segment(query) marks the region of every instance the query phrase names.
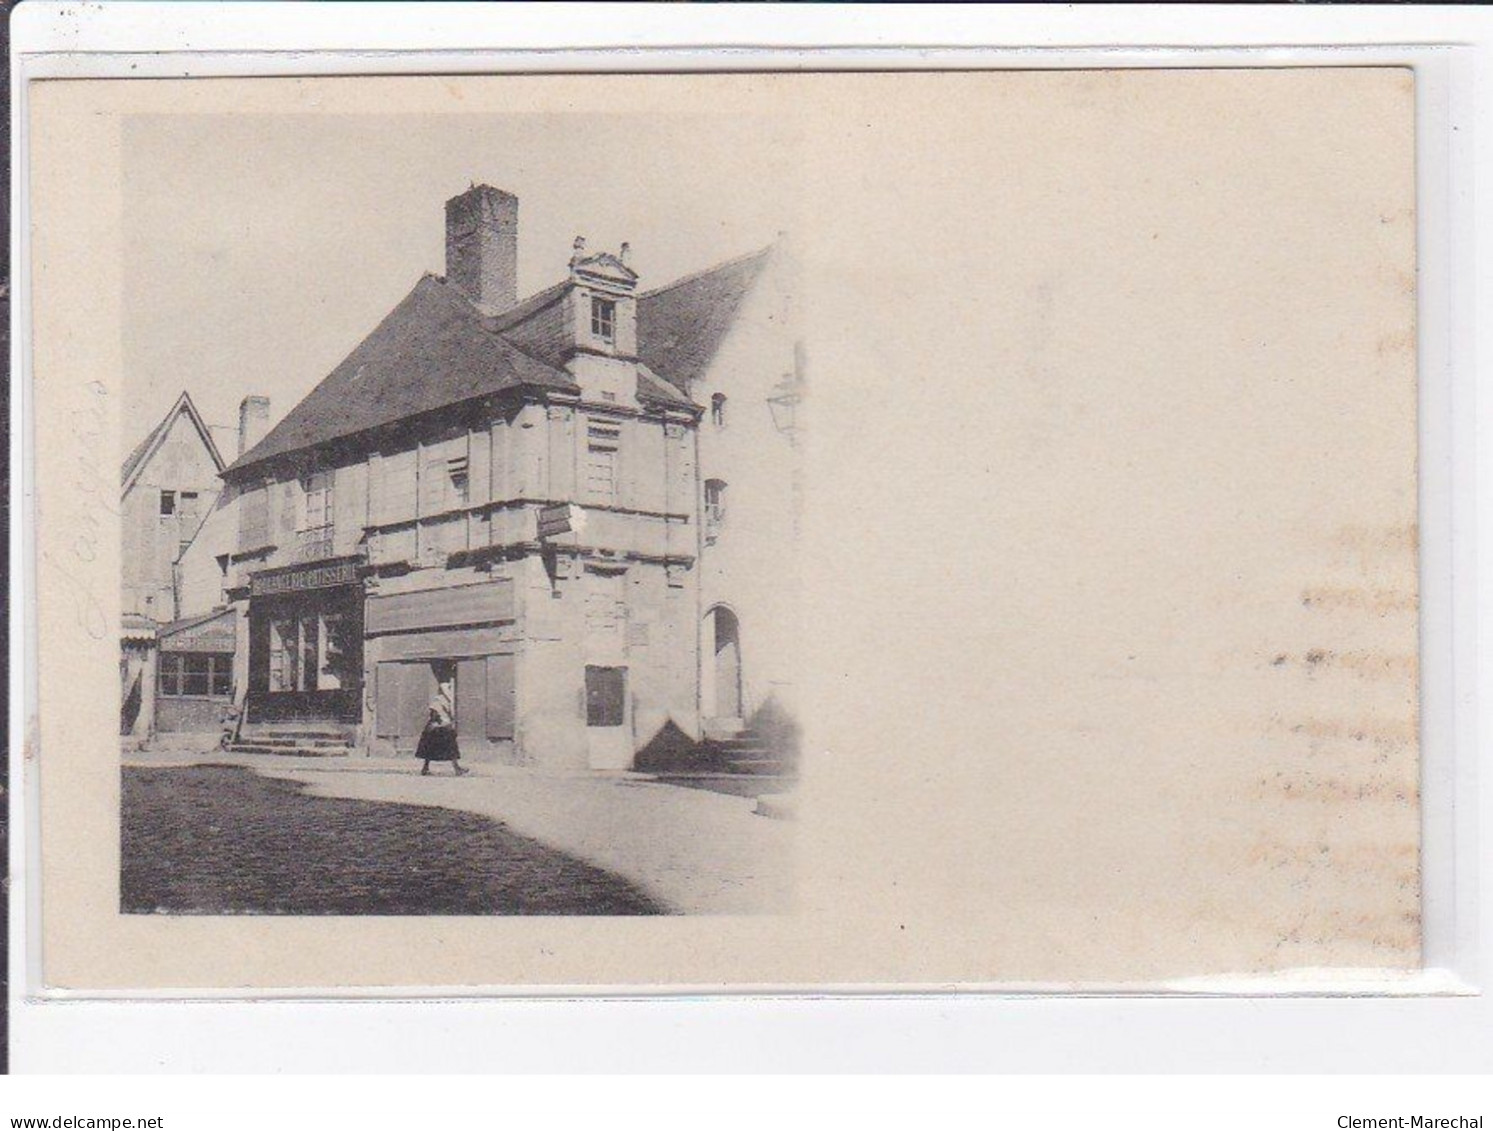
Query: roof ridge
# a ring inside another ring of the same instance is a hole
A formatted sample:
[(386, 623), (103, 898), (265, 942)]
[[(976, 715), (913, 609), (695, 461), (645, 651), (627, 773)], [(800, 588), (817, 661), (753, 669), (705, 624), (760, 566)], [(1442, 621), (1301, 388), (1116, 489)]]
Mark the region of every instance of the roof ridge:
[(519, 388), (574, 388), (574, 381), (563, 369), (493, 329), (492, 320), (456, 286), (426, 271), (397, 305), (252, 448), (226, 469), (230, 480), (265, 462), (387, 427), (402, 420)]
[(765, 256), (775, 251), (779, 246), (780, 241), (774, 241), (757, 249), (722, 261), (712, 266), (690, 273), (662, 286), (638, 295), (638, 299), (653, 297), (731, 267), (740, 265), (752, 259)]
[(546, 309), (574, 282), (569, 279), (563, 279), (532, 294), (506, 311), (493, 315), (483, 315), (484, 319), (490, 323), (486, 328), (491, 332), (500, 335)]
[(126, 492), (132, 485), (137, 474), (167, 435), (176, 418), (184, 412), (198, 433), (219, 473), (227, 466), (211, 434), (211, 430), (202, 417), (188, 391), (183, 389), (171, 407), (127, 456), (121, 468), (121, 489)]

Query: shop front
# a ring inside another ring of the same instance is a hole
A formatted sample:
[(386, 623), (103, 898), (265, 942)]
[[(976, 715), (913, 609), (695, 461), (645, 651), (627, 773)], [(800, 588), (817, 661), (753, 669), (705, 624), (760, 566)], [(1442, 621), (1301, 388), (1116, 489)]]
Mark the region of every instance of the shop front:
[(224, 609), (160, 626), (158, 637), (155, 725), (160, 733), (203, 733), (219, 731), (234, 698), (233, 662), (236, 640), (236, 613), (231, 609)]
[(369, 595), (366, 617), (367, 678), (372, 689), (373, 717), (370, 721), (373, 753), (407, 755), (415, 751), (437, 688), (442, 686), (453, 706), (458, 740), (464, 760), (515, 762), (516, 667), (520, 645), (515, 620), (513, 585), (508, 579), (479, 576), (445, 586)]
[(248, 722), (255, 724), (318, 724), (357, 725), (362, 719), (364, 589), (360, 574), (361, 558), (353, 557), (259, 572), (250, 577)]

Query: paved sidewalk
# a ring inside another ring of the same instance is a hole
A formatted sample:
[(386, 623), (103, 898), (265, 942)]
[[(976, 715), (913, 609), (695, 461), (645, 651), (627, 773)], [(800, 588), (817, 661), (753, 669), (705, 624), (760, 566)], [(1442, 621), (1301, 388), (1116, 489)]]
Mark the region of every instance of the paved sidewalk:
[(264, 775), (302, 782), (315, 795), (433, 806), (476, 813), (501, 822), (511, 829), (628, 879), (677, 912), (689, 914), (749, 914), (787, 911), (791, 894), (793, 822), (756, 815), (756, 800), (666, 784), (639, 775), (586, 772), (565, 775), (474, 764), (470, 775), (458, 779), (442, 765), (423, 778), (414, 759), (312, 758), (230, 754), (209, 749), (126, 751), (125, 761), (148, 766), (209, 762), (247, 766)]

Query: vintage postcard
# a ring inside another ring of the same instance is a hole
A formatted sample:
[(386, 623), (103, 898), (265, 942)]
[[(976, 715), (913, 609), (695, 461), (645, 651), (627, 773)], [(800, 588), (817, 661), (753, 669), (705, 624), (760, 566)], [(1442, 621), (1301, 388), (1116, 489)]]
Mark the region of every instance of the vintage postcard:
[(40, 788), (42, 990), (714, 988), (1113, 986), (1316, 970), (1407, 972), (1419, 966), (1414, 84), (1408, 69), (1363, 68), (42, 81), (29, 89), (31, 375), (34, 380), (39, 718), (29, 770)]

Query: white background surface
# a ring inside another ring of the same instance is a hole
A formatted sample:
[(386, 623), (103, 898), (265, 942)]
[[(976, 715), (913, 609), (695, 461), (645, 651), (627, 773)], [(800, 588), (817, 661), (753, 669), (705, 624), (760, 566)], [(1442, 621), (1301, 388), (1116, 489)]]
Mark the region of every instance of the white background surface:
[[(1414, 61), (1437, 79), (1449, 102), (1432, 137), (1435, 98), (1422, 98), (1422, 382), (1425, 743), (1429, 956), (1471, 987), (1488, 968), (1488, 870), (1476, 871), (1478, 815), (1488, 813), (1489, 783), (1476, 781), (1474, 758), (1487, 740), (1475, 708), (1491, 670), (1474, 645), (1493, 612), (1476, 582), (1477, 533), (1493, 530), (1489, 461), (1475, 447), (1488, 425), (1476, 415), (1488, 330), (1475, 321), (1492, 263), (1487, 199), (1474, 204), (1470, 186), (1493, 175), (1487, 100), (1474, 97), (1493, 63), (1493, 18), (1481, 9), (799, 7), (403, 6), (153, 5), (70, 6), (27, 4), (12, 19), (13, 52), (65, 52), (44, 61), (49, 73), (69, 73), (88, 51), (87, 73), (268, 73), (478, 69), (473, 51), (627, 47), (839, 46), (864, 66), (917, 66), (919, 55), (868, 56), (866, 48), (1110, 48), (1102, 52), (937, 55), (939, 65), (1237, 65), (1245, 56), (1189, 53), (1188, 47), (1260, 47), (1246, 58), (1265, 65), (1323, 61), (1323, 45), (1362, 45), (1339, 62)], [(1485, 1071), (1493, 1061), (1493, 1010), (1482, 996), (1335, 999), (957, 998), (343, 1003), (44, 1003), (27, 1000), (24, 793), (16, 789), (12, 824), (12, 1065), (17, 1072), (729, 1071), (1410, 1071)], [(12, 498), (12, 782), (21, 783), (20, 748), (25, 722), (24, 498)], [(664, 58), (608, 53), (565, 60), (571, 68), (804, 65), (806, 57), (694, 54)], [(55, 1088), (22, 1107), (14, 1096), (0, 1106), (3, 1115), (66, 1115)], [(1220, 1127), (1260, 1114), (1246, 1094), (1232, 1106), (1207, 1100)], [(17, 396), (12, 456), (18, 472), (25, 466), (24, 398)], [(1354, 1085), (1349, 1114), (1397, 1114)], [(117, 52), (213, 52), (208, 56), (120, 59)], [(1463, 1105), (1402, 1105), (1427, 1114), (1475, 1114)], [(88, 1104), (87, 1115), (131, 1114), (122, 1101)], [(414, 48), (452, 52), (418, 61), (388, 52)], [(1289, 1126), (1336, 1126), (1323, 1107), (1321, 1117)], [(1462, 51), (1412, 50), (1410, 45), (1466, 45)], [(316, 49), (342, 55), (248, 55)], [(400, 1102), (379, 1105), (384, 1121), (397, 1118)], [(144, 1099), (131, 1102), (137, 1115), (153, 1113)], [(1112, 1122), (1114, 1100), (1094, 1109)], [(417, 1095), (416, 1108), (446, 1100)]]

